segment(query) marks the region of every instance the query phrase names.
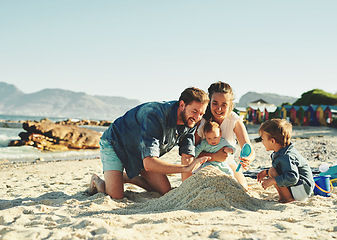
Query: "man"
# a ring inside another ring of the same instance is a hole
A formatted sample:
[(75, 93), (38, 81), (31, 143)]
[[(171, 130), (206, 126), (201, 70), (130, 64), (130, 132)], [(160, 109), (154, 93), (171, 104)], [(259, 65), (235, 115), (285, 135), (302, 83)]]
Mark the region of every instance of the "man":
[[(116, 199), (120, 199), (124, 197), (124, 183), (131, 183), (141, 187), (149, 191), (155, 191), (164, 194), (170, 190), (171, 186), (166, 174), (179, 173), (190, 173), (210, 158), (208, 157), (194, 159), (194, 134), (196, 127), (196, 123), (200, 121), (206, 110), (209, 100), (208, 95), (203, 91), (199, 89), (191, 87), (184, 90), (181, 94), (179, 101), (163, 102), (153, 102), (140, 105), (130, 110), (123, 116), (114, 121), (101, 137), (100, 145), (101, 159), (103, 165), (104, 181), (95, 174), (93, 175), (90, 183), (89, 194), (93, 194), (97, 192), (103, 192)], [(159, 157), (168, 152), (176, 145), (179, 145), (179, 152), (183, 162), (188, 162), (188, 165), (173, 164), (162, 161)], [(122, 173), (124, 168), (127, 173)]]

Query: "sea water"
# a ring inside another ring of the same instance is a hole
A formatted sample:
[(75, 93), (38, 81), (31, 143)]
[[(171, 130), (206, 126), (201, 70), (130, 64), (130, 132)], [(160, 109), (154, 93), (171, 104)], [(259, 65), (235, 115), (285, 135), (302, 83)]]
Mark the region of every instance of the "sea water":
[[(95, 158), (99, 156), (99, 150), (81, 150), (59, 151), (51, 152), (53, 151), (43, 151), (38, 149), (31, 146), (23, 146), (7, 147), (11, 140), (20, 140), (19, 133), (26, 131), (22, 128), (22, 124), (16, 123), (10, 123), (6, 124), (2, 122), (0, 126), (0, 161), (9, 162), (27, 162), (32, 161), (37, 159), (52, 160), (67, 160), (76, 159), (91, 158)], [(0, 119), (5, 120), (18, 121), (31, 120), (35, 120), (39, 121), (44, 117), (28, 116), (22, 116), (0, 115)], [(107, 127), (92, 127), (92, 129), (103, 133), (106, 128)], [(59, 121), (66, 120), (66, 118), (48, 118), (54, 121)], [(85, 127), (90, 128), (90, 125)]]

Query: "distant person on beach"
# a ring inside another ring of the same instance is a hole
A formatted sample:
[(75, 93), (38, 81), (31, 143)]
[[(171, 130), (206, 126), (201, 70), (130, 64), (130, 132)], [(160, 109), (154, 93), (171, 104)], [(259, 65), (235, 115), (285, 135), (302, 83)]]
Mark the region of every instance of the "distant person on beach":
[(265, 189), (271, 186), (275, 187), (279, 194), (279, 202), (284, 203), (291, 202), (295, 200), (300, 201), (305, 201), (312, 193), (315, 186), (311, 169), (307, 160), (295, 149), (293, 144), (290, 142), (292, 131), (292, 125), (284, 119), (273, 119), (267, 121), (260, 126), (259, 133), (262, 139), (262, 142), (267, 151), (274, 151), (271, 156), (272, 162), (272, 167), (268, 170), (261, 171), (257, 176), (257, 180), (262, 183), (262, 187)]
[[(215, 122), (208, 121), (204, 124), (204, 128), (203, 130), (205, 139), (202, 140), (200, 144), (196, 146), (195, 151), (195, 157), (198, 157), (201, 152), (215, 153), (221, 149), (228, 154), (234, 154), (236, 149), (232, 146), (225, 139), (221, 137), (221, 132), (220, 125)], [(234, 177), (234, 173), (226, 161), (221, 162), (213, 161), (207, 161), (200, 166), (194, 173), (207, 166), (211, 165), (217, 167), (222, 171), (229, 175)]]
[[(103, 192), (116, 199), (120, 199), (124, 197), (124, 183), (131, 183), (150, 191), (154, 191), (164, 194), (171, 190), (171, 186), (166, 174), (181, 173), (191, 173), (203, 163), (209, 159), (209, 157), (194, 158), (195, 152), (194, 139), (194, 135), (196, 128), (196, 123), (200, 121), (206, 110), (209, 100), (208, 95), (203, 91), (199, 89), (191, 87), (184, 90), (181, 94), (179, 101), (163, 102), (151, 102), (140, 105), (130, 110), (123, 116), (115, 120), (103, 134), (100, 141), (100, 148), (101, 160), (103, 165), (104, 181), (94, 173), (90, 182), (89, 193), (91, 195), (97, 192)], [(159, 157), (170, 151), (175, 145), (179, 145), (179, 153), (184, 164), (173, 164), (163, 161)], [(123, 172), (124, 168), (127, 173)]]
[[(210, 85), (208, 91), (210, 102), (208, 107), (195, 135), (196, 144), (199, 144), (204, 137), (203, 126), (207, 121), (212, 121), (217, 122), (220, 126), (222, 134), (222, 138), (226, 139), (233, 147), (236, 147), (236, 140), (242, 149), (245, 143), (251, 145), (248, 133), (243, 122), (242, 118), (233, 112), (234, 106), (233, 99), (234, 101), (234, 94), (230, 85), (220, 81)], [(233, 171), (235, 179), (246, 189), (248, 189), (248, 185), (241, 168), (239, 172), (235, 171), (238, 166), (233, 155), (229, 155), (222, 149), (215, 153), (202, 152), (199, 156), (210, 156), (212, 161), (222, 162), (226, 161)], [(242, 162), (243, 169), (247, 167), (255, 158), (255, 153), (253, 148), (251, 154), (245, 158), (239, 158)], [(191, 175), (188, 173), (182, 173), (182, 180), (186, 179)], [(181, 164), (187, 164), (184, 158)]]

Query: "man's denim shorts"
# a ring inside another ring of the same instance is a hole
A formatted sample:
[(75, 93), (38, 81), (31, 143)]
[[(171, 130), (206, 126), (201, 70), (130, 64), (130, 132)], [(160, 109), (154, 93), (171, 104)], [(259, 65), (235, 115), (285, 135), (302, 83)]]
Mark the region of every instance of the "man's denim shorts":
[(123, 167), (122, 163), (116, 154), (113, 148), (107, 140), (103, 139), (101, 139), (99, 143), (100, 145), (100, 151), (101, 161), (103, 165), (103, 171), (114, 170), (123, 172)]

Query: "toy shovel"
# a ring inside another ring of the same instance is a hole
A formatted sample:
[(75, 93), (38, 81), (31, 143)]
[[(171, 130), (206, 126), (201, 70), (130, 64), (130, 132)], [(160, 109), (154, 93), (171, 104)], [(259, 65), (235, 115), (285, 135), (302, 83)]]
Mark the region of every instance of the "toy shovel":
[[(251, 153), (252, 150), (250, 145), (246, 143), (245, 143), (242, 148), (240, 153), (240, 157), (243, 158), (248, 157)], [(240, 169), (241, 167), (241, 163), (243, 161), (240, 161), (240, 163), (239, 163), (237, 168), (236, 171), (237, 173)]]

